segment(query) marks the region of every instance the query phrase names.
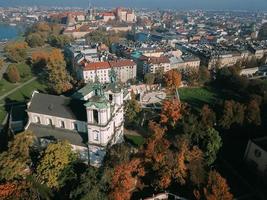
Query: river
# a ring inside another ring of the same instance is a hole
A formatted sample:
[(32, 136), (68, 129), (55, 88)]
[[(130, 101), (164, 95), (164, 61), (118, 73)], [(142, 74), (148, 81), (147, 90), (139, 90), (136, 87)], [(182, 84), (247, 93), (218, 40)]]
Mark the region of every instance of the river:
[(1, 24), (0, 22), (0, 41), (3, 41), (15, 39), (23, 33), (24, 27), (21, 25), (12, 26), (8, 24)]

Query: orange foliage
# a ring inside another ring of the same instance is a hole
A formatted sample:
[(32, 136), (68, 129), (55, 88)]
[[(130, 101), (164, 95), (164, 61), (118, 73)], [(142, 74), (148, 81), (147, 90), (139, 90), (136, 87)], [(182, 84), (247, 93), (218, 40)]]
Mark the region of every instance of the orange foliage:
[(161, 119), (161, 123), (163, 124), (167, 124), (169, 121), (171, 125), (174, 126), (175, 124), (181, 117), (182, 106), (178, 99), (174, 98), (171, 100), (165, 100), (163, 103), (161, 113), (160, 115)]
[(228, 191), (230, 190), (225, 179), (217, 172), (215, 171), (210, 171), (208, 181), (207, 187), (205, 188), (204, 189), (204, 194), (206, 199), (209, 200), (231, 200), (233, 199), (233, 195)]
[(9, 183), (10, 182), (0, 185), (0, 199), (4, 200), (6, 199), (10, 199), (14, 197), (17, 197), (18, 198), (20, 194), (17, 188), (17, 185), (13, 183)]
[(181, 85), (181, 74), (176, 70), (171, 70), (167, 72), (166, 72), (164, 76), (164, 79), (166, 84), (169, 89), (173, 90), (177, 88)]
[(138, 177), (144, 176), (145, 174), (144, 168), (142, 166), (140, 159), (133, 159), (128, 163), (124, 163), (117, 166), (114, 171), (112, 178), (112, 191), (110, 195), (111, 199), (118, 200), (126, 200), (131, 198), (131, 192), (136, 188), (137, 180), (138, 182)]

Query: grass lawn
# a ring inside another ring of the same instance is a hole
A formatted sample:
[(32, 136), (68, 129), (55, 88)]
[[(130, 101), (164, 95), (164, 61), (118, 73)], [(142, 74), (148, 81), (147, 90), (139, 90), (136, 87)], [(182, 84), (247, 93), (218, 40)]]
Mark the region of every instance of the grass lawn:
[(126, 141), (127, 141), (136, 146), (140, 146), (144, 144), (145, 141), (143, 137), (141, 136), (139, 136), (135, 135), (137, 136), (133, 135), (125, 135), (125, 137)]
[[(36, 90), (43, 92), (46, 92), (47, 86), (43, 84), (37, 80), (34, 81), (26, 85), (15, 92), (7, 97), (10, 101), (16, 101), (23, 102), (31, 97), (33, 91)], [(0, 102), (3, 103), (5, 102)]]
[(218, 97), (218, 93), (217, 93), (214, 91), (213, 90), (202, 87), (200, 88), (181, 88), (179, 89), (179, 93), (181, 101), (186, 102), (195, 107), (198, 109), (199, 109), (205, 104), (214, 104)]
[(13, 84), (4, 79), (0, 80), (0, 96), (4, 95), (5, 93), (13, 89), (19, 85), (20, 84)]

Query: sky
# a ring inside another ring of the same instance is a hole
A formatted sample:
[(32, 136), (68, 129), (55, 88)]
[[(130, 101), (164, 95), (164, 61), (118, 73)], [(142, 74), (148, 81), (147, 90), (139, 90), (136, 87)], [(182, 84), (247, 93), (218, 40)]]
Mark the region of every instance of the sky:
[[(267, 10), (267, 0), (91, 0), (93, 5), (100, 7), (100, 6), (105, 7), (115, 7), (119, 6), (128, 7), (136, 7), (141, 8), (139, 7), (150, 8), (162, 8), (167, 9), (171, 8), (180, 9), (204, 9), (209, 10), (213, 9), (218, 10)], [(24, 5), (29, 6), (35, 5), (58, 6), (66, 6), (87, 7), (88, 3), (88, 0), (0, 0), (0, 6), (13, 6)]]

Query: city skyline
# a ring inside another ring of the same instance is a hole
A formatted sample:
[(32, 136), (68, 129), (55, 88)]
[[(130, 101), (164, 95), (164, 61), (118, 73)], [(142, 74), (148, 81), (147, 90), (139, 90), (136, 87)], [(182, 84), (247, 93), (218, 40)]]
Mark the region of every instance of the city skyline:
[[(198, 9), (213, 10), (211, 9), (218, 10), (267, 10), (267, 1), (265, 0), (205, 0), (165, 0), (163, 5), (161, 0), (138, 0), (134, 1), (128, 0), (111, 0), (113, 1), (105, 0), (101, 0), (95, 1), (93, 0), (92, 3), (94, 6), (101, 7), (116, 7), (118, 6), (144, 8), (148, 8), (179, 9)], [(75, 1), (71, 0), (48, 0), (44, 1), (36, 0), (14, 0), (6, 1), (0, 0), (0, 6), (31, 6), (36, 5), (53, 6), (74, 7), (72, 6), (79, 7), (83, 7), (88, 5), (88, 0), (79, 0)]]

